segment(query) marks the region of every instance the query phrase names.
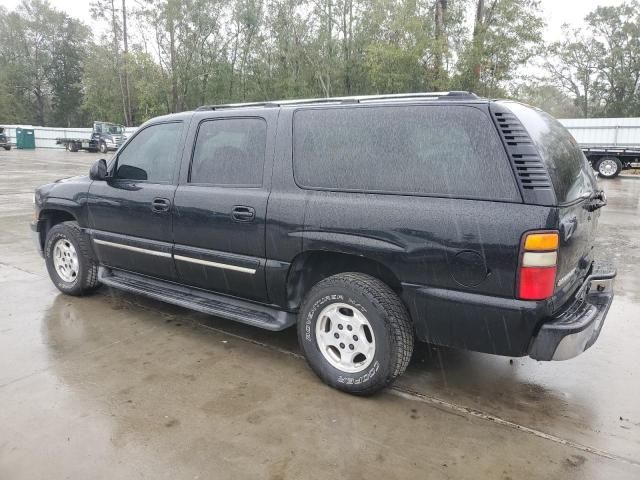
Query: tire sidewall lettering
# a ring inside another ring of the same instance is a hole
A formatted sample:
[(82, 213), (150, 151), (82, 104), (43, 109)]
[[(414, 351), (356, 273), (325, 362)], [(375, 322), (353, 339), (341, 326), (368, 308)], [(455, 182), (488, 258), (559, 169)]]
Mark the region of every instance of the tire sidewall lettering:
[(366, 383), (372, 379), (378, 372), (380, 368), (380, 364), (378, 360), (375, 360), (371, 367), (364, 374), (357, 377), (339, 375), (337, 379), (337, 383), (342, 383), (348, 385), (357, 385)]
[(314, 335), (312, 335), (314, 320), (316, 316), (316, 313), (320, 307), (324, 307), (327, 303), (335, 303), (344, 302), (344, 296), (340, 294), (332, 294), (330, 295), (326, 295), (321, 298), (314, 303), (306, 316), (305, 321), (305, 339), (311, 343), (315, 343)]

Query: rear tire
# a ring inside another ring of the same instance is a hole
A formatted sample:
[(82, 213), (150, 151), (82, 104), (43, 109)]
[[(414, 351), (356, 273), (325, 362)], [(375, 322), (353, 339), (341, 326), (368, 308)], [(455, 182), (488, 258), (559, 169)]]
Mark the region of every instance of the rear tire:
[(10, 151), (11, 149), (11, 145), (8, 145), (3, 147), (6, 151)]
[(327, 278), (316, 284), (306, 296), (300, 310), (297, 327), (299, 343), (312, 370), (327, 384), (339, 390), (356, 395), (371, 395), (391, 385), (396, 378), (404, 372), (410, 361), (414, 345), (413, 329), (406, 308), (397, 295), (383, 282), (371, 276), (359, 273), (342, 273)]
[(78, 150), (78, 145), (75, 143), (73, 142), (69, 144), (69, 151), (73, 152), (77, 152)]
[(50, 278), (58, 289), (65, 294), (80, 296), (88, 293), (99, 286), (98, 277), (98, 264), (92, 259), (90, 254), (89, 237), (83, 232), (75, 221), (68, 221), (53, 226), (47, 233), (44, 248), (45, 261)]
[(596, 165), (596, 170), (602, 177), (607, 178), (614, 178), (619, 175), (622, 169), (622, 162), (616, 157), (604, 157), (599, 160)]

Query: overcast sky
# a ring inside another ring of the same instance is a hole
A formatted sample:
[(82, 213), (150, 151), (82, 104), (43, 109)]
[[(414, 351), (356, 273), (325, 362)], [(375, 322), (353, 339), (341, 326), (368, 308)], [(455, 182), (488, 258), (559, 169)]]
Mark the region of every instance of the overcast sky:
[[(609, 6), (621, 4), (624, 0), (541, 0), (542, 7), (547, 24), (547, 28), (545, 34), (545, 39), (549, 41), (557, 40), (561, 37), (562, 31), (561, 27), (565, 22), (576, 26), (581, 23), (585, 15), (600, 5), (605, 5)], [(80, 19), (87, 23), (91, 24), (99, 29), (98, 25), (92, 21), (89, 11), (89, 0), (50, 0), (50, 3), (57, 8), (65, 11), (70, 15)], [(10, 9), (14, 8), (19, 4), (21, 0), (0, 0), (0, 4)]]

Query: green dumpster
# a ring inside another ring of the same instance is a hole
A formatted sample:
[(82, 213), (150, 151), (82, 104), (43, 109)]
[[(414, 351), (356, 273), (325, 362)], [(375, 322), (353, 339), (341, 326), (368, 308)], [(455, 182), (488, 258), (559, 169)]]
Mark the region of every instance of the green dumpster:
[(35, 149), (35, 135), (33, 129), (16, 128), (16, 148), (21, 149)]

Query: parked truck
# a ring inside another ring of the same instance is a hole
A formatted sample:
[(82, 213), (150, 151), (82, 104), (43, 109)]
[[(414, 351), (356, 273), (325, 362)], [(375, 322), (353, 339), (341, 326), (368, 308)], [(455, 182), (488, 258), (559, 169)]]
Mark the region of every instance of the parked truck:
[(592, 165), (594, 169), (599, 173), (601, 177), (607, 178), (611, 178), (615, 177), (623, 170), (631, 168), (640, 168), (640, 148), (626, 148), (606, 147), (600, 148), (582, 147), (583, 152)]
[(9, 140), (9, 137), (6, 135), (4, 127), (0, 127), (0, 147), (1, 147), (8, 151), (11, 150), (12, 145)]
[(640, 118), (601, 118), (597, 119), (566, 119), (560, 121), (572, 134), (595, 171), (603, 178), (613, 178), (619, 175), (622, 170), (633, 168), (640, 168)]
[(106, 122), (94, 122), (92, 131), (90, 137), (86, 138), (56, 138), (56, 144), (60, 145), (64, 145), (66, 149), (72, 152), (76, 152), (82, 150), (105, 153), (116, 150), (123, 144), (126, 139), (124, 132), (124, 126), (117, 124)]

